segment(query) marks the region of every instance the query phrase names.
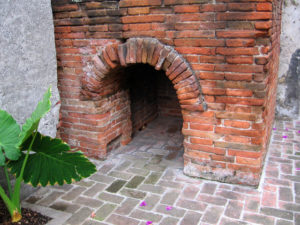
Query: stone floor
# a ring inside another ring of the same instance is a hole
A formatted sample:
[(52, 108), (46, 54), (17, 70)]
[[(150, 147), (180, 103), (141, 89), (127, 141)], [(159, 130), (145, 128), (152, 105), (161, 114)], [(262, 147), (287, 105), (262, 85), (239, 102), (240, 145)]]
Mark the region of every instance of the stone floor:
[(231, 224), (248, 224), (285, 225), (300, 224), (300, 121), (287, 122), (277, 121), (274, 125), (273, 133), (265, 168), (260, 185), (258, 189), (191, 178), (183, 175), (182, 142), (182, 137), (180, 133), (181, 120), (173, 121), (160, 118), (154, 121), (143, 130), (139, 132), (130, 144), (111, 152), (106, 161), (94, 161), (99, 171), (83, 181), (74, 184), (61, 187), (51, 187), (41, 188), (25, 200), (24, 204), (28, 203), (33, 204), (37, 207), (44, 207), (68, 213), (67, 221), (60, 224), (105, 225), (109, 224), (118, 225), (127, 225), (158, 224), (162, 225)]

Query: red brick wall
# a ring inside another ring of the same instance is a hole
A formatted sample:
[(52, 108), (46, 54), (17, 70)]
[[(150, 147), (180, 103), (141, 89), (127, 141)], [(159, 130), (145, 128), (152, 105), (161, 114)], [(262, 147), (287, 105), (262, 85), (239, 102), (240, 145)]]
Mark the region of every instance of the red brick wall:
[[(62, 100), (60, 133), (61, 137), (73, 146), (85, 151), (88, 155), (101, 158), (105, 157), (107, 144), (119, 137), (122, 143), (126, 144), (131, 139), (132, 125), (129, 91), (121, 86), (125, 66), (133, 60), (131, 53), (136, 49), (135, 42), (126, 40), (132, 37), (150, 37), (159, 40), (163, 46), (172, 46), (177, 52), (169, 64), (163, 63), (163, 70), (175, 69), (175, 57), (184, 57), (183, 69), (190, 71), (178, 79), (166, 72), (167, 77), (172, 81), (176, 91), (184, 121), (183, 128), (185, 152), (184, 156), (185, 162), (184, 172), (189, 175), (218, 180), (226, 182), (254, 185), (258, 184), (273, 121), (276, 89), (281, 11), (281, 0), (215, 0), (154, 0), (86, 1), (75, 3), (66, 0), (56, 1), (52, 0), (58, 63), (58, 85)], [(183, 76), (193, 78), (195, 74), (201, 87), (202, 95), (199, 95), (198, 86)], [(118, 52), (120, 47), (125, 58), (122, 62), (118, 54), (112, 55), (113, 50)], [(201, 99), (203, 95), (207, 108), (203, 113)], [(151, 49), (145, 47), (146, 56), (150, 55)]]

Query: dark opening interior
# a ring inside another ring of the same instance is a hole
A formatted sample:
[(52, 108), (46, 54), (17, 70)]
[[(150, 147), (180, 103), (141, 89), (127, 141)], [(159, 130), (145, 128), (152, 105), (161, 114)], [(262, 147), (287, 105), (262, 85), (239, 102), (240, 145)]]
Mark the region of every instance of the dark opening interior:
[(181, 119), (181, 112), (180, 107), (175, 90), (170, 80), (165, 75), (164, 71), (157, 71), (152, 67), (148, 65), (142, 64), (138, 64), (124, 68), (126, 77), (125, 82), (126, 87), (129, 91), (131, 106), (131, 118), (133, 130), (133, 133), (144, 128), (153, 120), (159, 116), (162, 117), (175, 117)]

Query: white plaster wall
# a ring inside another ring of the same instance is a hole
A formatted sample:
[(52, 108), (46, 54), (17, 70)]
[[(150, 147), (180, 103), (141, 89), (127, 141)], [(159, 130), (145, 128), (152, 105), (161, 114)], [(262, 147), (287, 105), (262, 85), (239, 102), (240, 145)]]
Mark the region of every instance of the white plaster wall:
[[(52, 103), (54, 106), (59, 100), (59, 96), (57, 88), (56, 56), (55, 49), (53, 20), (50, 0), (0, 0), (0, 108), (6, 110), (13, 115), (16, 120), (20, 123), (24, 123), (26, 118), (30, 116), (35, 107), (49, 86), (52, 85), (53, 94)], [(51, 112), (42, 120), (40, 131), (53, 137), (56, 135), (56, 127), (58, 120), (58, 116), (59, 104), (51, 109)]]
[[(276, 114), (277, 118), (296, 118), (300, 116), (299, 110), (298, 113), (293, 111), (293, 107), (289, 107), (289, 106), (285, 104), (286, 96), (286, 91), (289, 87), (286, 83), (290, 63), (292, 55), (297, 49), (300, 49), (300, 0), (285, 0), (282, 11), (281, 45), (280, 62), (279, 67), (278, 82), (277, 101)], [(297, 103), (296, 101), (294, 104), (300, 104), (300, 98)], [(298, 77), (298, 82), (300, 81), (300, 77)]]

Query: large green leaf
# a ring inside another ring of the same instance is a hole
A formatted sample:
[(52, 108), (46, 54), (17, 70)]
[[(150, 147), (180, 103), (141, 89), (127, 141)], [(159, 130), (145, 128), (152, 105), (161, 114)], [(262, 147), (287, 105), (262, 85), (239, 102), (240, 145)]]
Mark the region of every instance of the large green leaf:
[[(20, 132), (20, 128), (16, 121), (14, 119), (10, 114), (3, 110), (0, 110), (0, 166), (3, 166), (5, 162), (5, 156), (10, 160), (17, 160), (20, 155), (20, 151), (18, 147), (19, 138)], [(6, 155), (4, 156), (3, 152)]]
[(51, 88), (50, 86), (44, 95), (43, 98), (38, 104), (36, 108), (29, 118), (26, 121), (24, 125), (23, 123), (20, 141), (19, 145), (20, 144), (21, 144), (28, 139), (37, 128), (38, 128), (40, 120), (50, 109), (51, 107), (50, 96), (51, 98)]
[[(25, 168), (23, 177), (25, 183), (30, 183), (34, 186), (40, 185), (45, 186), (49, 184), (53, 185), (57, 183), (62, 186), (65, 183), (71, 183), (74, 179), (76, 181), (89, 176), (96, 171), (96, 167), (80, 152), (70, 152), (70, 146), (58, 139), (53, 139), (47, 136), (44, 136), (39, 133), (37, 133), (35, 140), (32, 146), (32, 154), (30, 154)], [(11, 161), (8, 165), (11, 169), (11, 172), (19, 176), (25, 156), (23, 153), (19, 160), (15, 161)], [(22, 146), (23, 149), (28, 149), (30, 143), (33, 137), (31, 136)]]

